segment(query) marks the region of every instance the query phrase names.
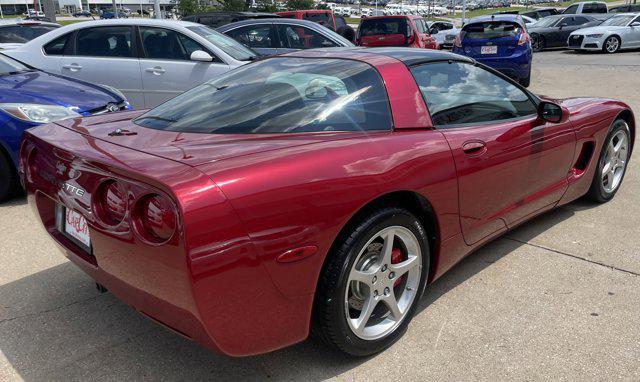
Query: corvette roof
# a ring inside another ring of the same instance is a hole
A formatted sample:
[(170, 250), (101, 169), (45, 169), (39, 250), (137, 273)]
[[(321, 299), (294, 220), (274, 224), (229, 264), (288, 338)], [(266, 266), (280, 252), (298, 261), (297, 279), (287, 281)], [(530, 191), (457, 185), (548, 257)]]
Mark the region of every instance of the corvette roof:
[(395, 59), (402, 62), (408, 66), (425, 63), (439, 61), (445, 61), (449, 60), (454, 61), (475, 62), (471, 58), (448, 52), (437, 50), (414, 48), (392, 47), (370, 48), (352, 47), (354, 48), (337, 48), (317, 49), (288, 53), (283, 56), (302, 57), (325, 58), (337, 58), (358, 60), (367, 62), (374, 57), (383, 58), (383, 57)]

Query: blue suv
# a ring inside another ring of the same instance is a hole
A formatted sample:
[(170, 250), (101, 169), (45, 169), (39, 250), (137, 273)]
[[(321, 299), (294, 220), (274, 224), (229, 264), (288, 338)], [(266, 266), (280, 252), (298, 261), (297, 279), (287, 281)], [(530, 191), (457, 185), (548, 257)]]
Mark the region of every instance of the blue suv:
[(501, 15), (490, 15), (473, 18), (463, 27), (454, 44), (453, 52), (470, 57), (481, 63), (499, 71), (516, 80), (523, 86), (527, 87), (530, 83), (532, 55), (532, 50), (529, 36), (526, 29), (524, 20), (521, 16), (512, 14), (505, 14)]
[(19, 183), (17, 175), (19, 144), (23, 131), (31, 127), (64, 119), (113, 112), (131, 108), (123, 94), (116, 89), (103, 85), (97, 85), (37, 70), (0, 53), (0, 202), (19, 190)]

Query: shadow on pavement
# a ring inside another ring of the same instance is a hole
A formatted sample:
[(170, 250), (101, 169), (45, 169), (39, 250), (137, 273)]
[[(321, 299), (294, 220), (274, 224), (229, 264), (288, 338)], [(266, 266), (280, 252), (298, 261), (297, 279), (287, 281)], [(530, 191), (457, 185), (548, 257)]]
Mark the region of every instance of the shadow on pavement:
[[(99, 380), (144, 379), (181, 380), (194, 379), (237, 380), (269, 378), (319, 380), (339, 375), (375, 357), (356, 359), (333, 352), (314, 340), (308, 340), (292, 347), (264, 355), (245, 358), (231, 358), (215, 354), (168, 331), (147, 320), (109, 294), (100, 294), (94, 287), (93, 281), (68, 262), (9, 283), (0, 287), (0, 349), (20, 377), (27, 381), (46, 380)], [(428, 288), (416, 314), (426, 314), (425, 309), (448, 292), (524, 244), (507, 238), (488, 244), (461, 262)], [(519, 237), (529, 239), (573, 215), (572, 206), (551, 211), (518, 228)], [(432, 337), (425, 333), (425, 341)]]

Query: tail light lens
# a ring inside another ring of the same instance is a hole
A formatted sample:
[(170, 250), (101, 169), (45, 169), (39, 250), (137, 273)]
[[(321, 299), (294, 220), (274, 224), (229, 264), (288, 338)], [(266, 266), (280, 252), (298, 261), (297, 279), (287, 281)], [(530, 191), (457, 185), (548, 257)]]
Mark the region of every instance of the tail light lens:
[(102, 184), (94, 195), (94, 205), (96, 213), (101, 221), (109, 225), (116, 225), (124, 220), (127, 210), (127, 198), (126, 193), (121, 185), (117, 181), (109, 180)]
[(140, 199), (136, 205), (136, 215), (134, 219), (138, 233), (150, 242), (161, 243), (170, 239), (173, 235), (176, 229), (176, 214), (172, 203), (168, 198), (157, 194), (150, 194)]
[(522, 45), (527, 44), (530, 40), (528, 33), (524, 32), (523, 31), (520, 35), (518, 42), (518, 45)]
[(461, 40), (461, 36), (459, 33), (455, 38), (454, 43), (454, 47), (458, 48), (462, 48)]

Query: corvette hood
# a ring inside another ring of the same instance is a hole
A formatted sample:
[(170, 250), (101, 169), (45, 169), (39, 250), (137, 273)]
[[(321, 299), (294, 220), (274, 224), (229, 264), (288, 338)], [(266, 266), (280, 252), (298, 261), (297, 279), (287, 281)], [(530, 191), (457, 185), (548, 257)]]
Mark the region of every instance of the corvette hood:
[(268, 134), (219, 134), (185, 133), (152, 129), (136, 125), (132, 120), (147, 110), (132, 111), (113, 113), (90, 117), (71, 119), (56, 122), (56, 124), (76, 131), (90, 138), (89, 145), (95, 149), (99, 149), (99, 141), (105, 141), (142, 152), (194, 166), (240, 156), (246, 156), (263, 152), (299, 146), (311, 145), (336, 139), (343, 139), (362, 134), (355, 132), (339, 132)]

